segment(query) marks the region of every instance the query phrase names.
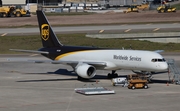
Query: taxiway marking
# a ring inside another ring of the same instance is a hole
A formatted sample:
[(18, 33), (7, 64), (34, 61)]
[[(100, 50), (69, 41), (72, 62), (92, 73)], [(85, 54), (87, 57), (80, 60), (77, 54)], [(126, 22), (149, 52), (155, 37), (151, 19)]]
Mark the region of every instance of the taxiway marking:
[(103, 33), (104, 31), (105, 30), (100, 30), (99, 33)]
[(4, 36), (8, 34), (6, 33), (5, 33), (0, 36)]
[(132, 29), (128, 29), (123, 32), (128, 32)]
[(38, 55), (40, 54), (34, 54), (30, 55), (30, 57), (33, 57)]
[(157, 31), (161, 28), (157, 28), (152, 31)]

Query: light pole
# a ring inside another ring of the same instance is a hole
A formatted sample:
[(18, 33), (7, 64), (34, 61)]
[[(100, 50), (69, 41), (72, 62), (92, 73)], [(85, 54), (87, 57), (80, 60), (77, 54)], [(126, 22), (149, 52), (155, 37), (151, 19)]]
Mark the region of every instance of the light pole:
[(39, 0), (36, 0), (37, 6), (37, 10), (39, 10), (38, 1)]
[(27, 4), (28, 8), (28, 12), (30, 10), (29, 5), (29, 0), (27, 0), (28, 6)]

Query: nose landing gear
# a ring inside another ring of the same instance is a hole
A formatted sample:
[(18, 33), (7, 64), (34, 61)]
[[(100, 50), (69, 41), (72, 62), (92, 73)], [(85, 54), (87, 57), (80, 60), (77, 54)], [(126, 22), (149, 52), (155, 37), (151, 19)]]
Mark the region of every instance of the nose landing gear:
[(112, 73), (108, 73), (108, 79), (110, 79), (118, 77), (118, 74), (116, 72), (115, 74), (116, 70), (112, 70)]

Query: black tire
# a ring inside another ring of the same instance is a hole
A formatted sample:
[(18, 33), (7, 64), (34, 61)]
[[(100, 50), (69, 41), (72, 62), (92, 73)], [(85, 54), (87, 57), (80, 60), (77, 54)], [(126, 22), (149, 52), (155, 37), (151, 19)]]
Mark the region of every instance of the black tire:
[(118, 74), (116, 72), (114, 75), (113, 73), (113, 78), (117, 78), (118, 76)]
[(20, 12), (16, 12), (16, 17), (21, 17), (21, 13)]
[(178, 81), (174, 83), (177, 85), (180, 83)]
[(109, 78), (107, 79), (112, 79), (112, 76), (109, 72), (107, 77)]
[(131, 89), (134, 90), (135, 88), (135, 86), (132, 86)]
[(7, 15), (8, 14), (4, 13), (3, 12), (2, 17), (7, 17)]
[(166, 11), (162, 9), (161, 8), (160, 12), (163, 13)]
[(148, 89), (148, 85), (144, 85), (144, 89)]

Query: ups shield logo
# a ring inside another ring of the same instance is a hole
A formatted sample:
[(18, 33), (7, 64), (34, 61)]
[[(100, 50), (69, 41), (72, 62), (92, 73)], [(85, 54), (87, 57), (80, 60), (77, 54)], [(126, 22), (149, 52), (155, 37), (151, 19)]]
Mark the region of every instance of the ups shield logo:
[(47, 39), (48, 41), (49, 35), (49, 25), (47, 24), (43, 24), (41, 27), (41, 35), (42, 39), (46, 41)]

